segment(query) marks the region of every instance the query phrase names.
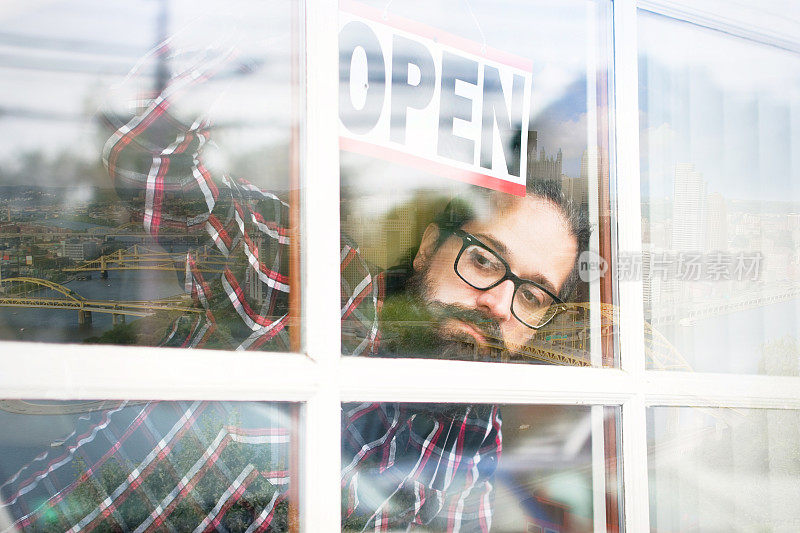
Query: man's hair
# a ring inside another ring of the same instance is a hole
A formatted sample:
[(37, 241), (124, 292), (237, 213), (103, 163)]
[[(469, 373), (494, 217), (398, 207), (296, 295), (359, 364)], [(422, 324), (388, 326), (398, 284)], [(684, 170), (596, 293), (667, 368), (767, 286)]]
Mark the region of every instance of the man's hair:
[[(571, 235), (575, 237), (577, 245), (576, 257), (571, 271), (560, 290), (558, 296), (566, 302), (570, 299), (579, 282), (579, 259), (581, 252), (588, 249), (592, 229), (586, 212), (578, 206), (564, 194), (559, 180), (551, 179), (529, 179), (526, 188), (527, 192), (526, 196), (538, 197), (547, 200), (556, 206), (568, 224)], [(477, 217), (477, 209), (476, 202), (466, 200), (462, 198), (458, 198), (451, 201), (441, 213), (435, 218), (434, 222), (440, 229), (438, 239), (435, 245), (436, 250), (440, 247), (453, 231), (459, 229)], [(482, 190), (480, 194), (488, 200), (494, 195), (501, 194)]]

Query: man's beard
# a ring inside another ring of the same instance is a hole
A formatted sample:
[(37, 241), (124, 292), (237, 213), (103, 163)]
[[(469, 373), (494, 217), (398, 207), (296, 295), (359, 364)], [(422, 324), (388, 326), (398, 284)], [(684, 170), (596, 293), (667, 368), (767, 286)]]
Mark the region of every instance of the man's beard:
[[(380, 313), (381, 333), (379, 356), (425, 358), (463, 360), (492, 360), (493, 352), (503, 352), (501, 331), (496, 321), (477, 310), (430, 300), (429, 283), (426, 270), (415, 273), (407, 280), (404, 291), (387, 297)], [(442, 416), (454, 420), (462, 420), (466, 417), (474, 417), (484, 420), (488, 420), (495, 405), (488, 404), (454, 403), (408, 404), (409, 411)], [(460, 321), (474, 328), (487, 340), (499, 348), (492, 348), (485, 344), (477, 343), (474, 337), (445, 327), (446, 322), (451, 319)]]
[[(432, 300), (427, 268), (413, 273), (407, 281), (404, 292), (387, 297), (380, 314), (381, 332), (380, 354), (387, 356), (481, 361), (496, 360), (506, 354), (499, 325), (495, 320), (478, 310)], [(476, 335), (465, 332), (473, 328)]]

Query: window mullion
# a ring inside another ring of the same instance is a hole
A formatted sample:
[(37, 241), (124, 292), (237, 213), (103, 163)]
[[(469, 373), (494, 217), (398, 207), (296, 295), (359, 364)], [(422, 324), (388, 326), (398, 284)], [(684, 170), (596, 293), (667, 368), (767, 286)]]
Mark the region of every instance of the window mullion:
[(575, 367), (418, 359), (351, 358), (347, 357), (342, 359), (340, 380), (343, 401), (463, 402), (470, 403), (557, 403), (580, 404), (621, 404), (638, 391), (638, 386), (627, 373), (615, 369), (579, 368)]
[(317, 391), (307, 404), (304, 420), (305, 455), (302, 480), (302, 522), (304, 531), (333, 532), (340, 530), (340, 408), (338, 374), (341, 340), (339, 277), (339, 241), (338, 70), (338, 5), (336, 0), (308, 0), (305, 5), (306, 83), (306, 104), (303, 161), (301, 176), (301, 212), (303, 292), (302, 313), (305, 350), (316, 364), (321, 377)]
[[(612, 192), (616, 196), (617, 214), (617, 253), (641, 254), (641, 203), (639, 158), (637, 17), (635, 0), (615, 0), (614, 5), (614, 39), (615, 105), (616, 190)], [(643, 288), (641, 279), (618, 280), (618, 308), (621, 368), (628, 373), (639, 388), (622, 407), (622, 450), (625, 524), (628, 531), (646, 531), (649, 527), (649, 511), (645, 399), (642, 385), (645, 369), (645, 356)]]
[(800, 22), (790, 16), (784, 16), (777, 4), (771, 6), (760, 3), (734, 3), (721, 0), (638, 0), (638, 8), (653, 13), (666, 16), (754, 41), (800, 53)]
[[(629, 254), (633, 257), (641, 253), (641, 196), (639, 170), (638, 78), (637, 65), (636, 8), (633, 0), (616, 0), (614, 8), (615, 86), (616, 103), (615, 107), (617, 179), (616, 183), (617, 225), (617, 243), (618, 253)], [(643, 286), (641, 278), (619, 280), (618, 302), (619, 333), (621, 340), (621, 368), (638, 377), (645, 369)]]
[(637, 395), (622, 405), (622, 446), (624, 503), (623, 508), (625, 516), (625, 530), (632, 532), (649, 530), (649, 506), (646, 423), (646, 408), (642, 395)]
[[(0, 398), (41, 399), (75, 399), (222, 400), (245, 401), (302, 401), (316, 391), (318, 378), (314, 366), (308, 359), (296, 354), (233, 352), (146, 347), (87, 345), (58, 345), (24, 342), (2, 342), (2, 348), (15, 357), (5, 357), (0, 375)], [(282, 375), (283, 379), (270, 381), (270, 387), (264, 387), (264, 375)]]
[(800, 388), (800, 377), (751, 375), (647, 371), (642, 378), (643, 388), (646, 392), (645, 399), (647, 406), (666, 405), (700, 407), (756, 408), (783, 409), (800, 409), (800, 398), (797, 393)]

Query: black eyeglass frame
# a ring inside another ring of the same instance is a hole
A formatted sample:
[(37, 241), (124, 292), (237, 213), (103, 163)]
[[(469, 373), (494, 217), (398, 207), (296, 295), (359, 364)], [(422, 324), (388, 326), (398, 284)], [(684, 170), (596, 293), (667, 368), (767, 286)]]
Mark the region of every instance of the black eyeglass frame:
[[(540, 329), (549, 323), (558, 313), (566, 310), (566, 303), (541, 284), (534, 281), (522, 278), (513, 273), (507, 261), (494, 250), (473, 235), (461, 229), (454, 229), (447, 232), (462, 238), (462, 244), (461, 248), (456, 256), (453, 266), (455, 272), (460, 279), (475, 289), (484, 291), (492, 289), (507, 280), (511, 280), (514, 284), (514, 290), (511, 301), (511, 312), (514, 317), (524, 325), (532, 329)], [(458, 270), (457, 266), (461, 257), (466, 249), (472, 245), (478, 246), (489, 252), (499, 260), (506, 269), (506, 274), (497, 281), (486, 287), (479, 287), (469, 282)], [(556, 306), (556, 311), (542, 323), (536, 326), (532, 326), (517, 315), (514, 309), (514, 303), (517, 291), (521, 285), (526, 283), (534, 286), (544, 292), (554, 300), (550, 307)]]

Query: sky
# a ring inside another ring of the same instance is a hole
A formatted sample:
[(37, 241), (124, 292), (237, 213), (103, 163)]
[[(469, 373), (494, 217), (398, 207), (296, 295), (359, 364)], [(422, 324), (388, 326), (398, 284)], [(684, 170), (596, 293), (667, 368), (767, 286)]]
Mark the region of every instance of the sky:
[[(0, 147), (0, 172), (19, 163), (26, 152), (43, 152), (48, 158), (67, 151), (80, 160), (99, 161), (102, 145), (110, 130), (100, 127), (100, 109), (130, 115), (132, 101), (154, 86), (153, 75), (156, 62), (150, 52), (163, 36), (158, 27), (160, 7), (167, 6), (171, 54), (168, 60), (175, 70), (198, 60), (199, 51), (237, 49), (239, 53), (231, 62), (232, 72), (218, 81), (208, 83), (180, 103), (184, 117), (193, 121), (202, 110), (221, 128), (216, 140), (228, 143), (227, 154), (243, 153), (274, 144), (288, 144), (291, 102), (289, 53), (291, 49), (289, 3), (233, 0), (222, 5), (211, 0), (132, 0), (109, 2), (102, 0), (33, 0), (24, 2), (10, 1), (0, 4), (0, 98), (0, 131), (4, 137)], [(73, 178), (52, 175), (53, 185)]]

